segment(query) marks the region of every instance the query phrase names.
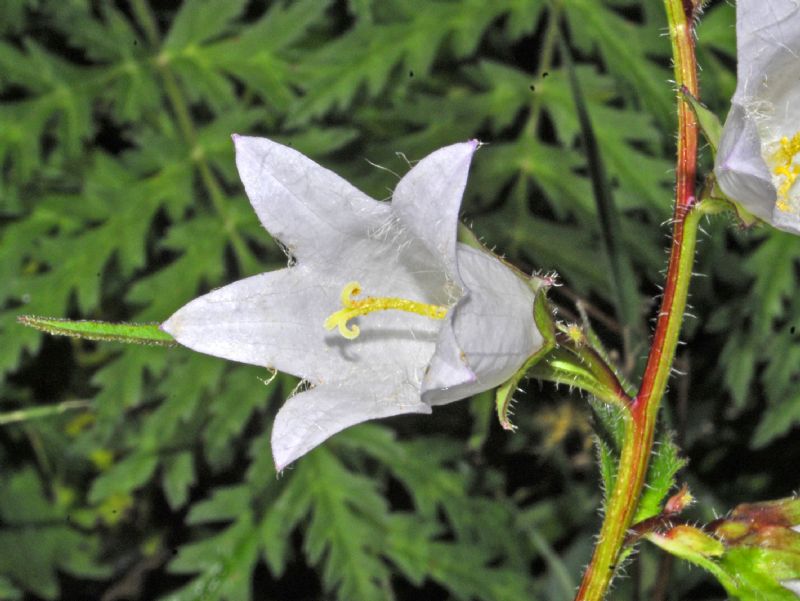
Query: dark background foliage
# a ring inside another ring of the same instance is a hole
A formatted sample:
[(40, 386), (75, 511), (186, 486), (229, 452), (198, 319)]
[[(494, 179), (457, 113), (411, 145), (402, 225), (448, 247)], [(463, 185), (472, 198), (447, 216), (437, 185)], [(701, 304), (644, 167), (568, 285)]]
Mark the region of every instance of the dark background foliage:
[[(10, 0), (0, 3), (0, 333), (0, 421), (0, 599), (358, 599), (571, 599), (598, 527), (602, 493), (593, 452), (589, 403), (577, 393), (531, 382), (517, 396), (514, 435), (498, 428), (489, 394), (439, 409), (430, 417), (406, 416), (345, 431), (277, 477), (267, 443), (274, 414), (297, 381), (181, 350), (48, 338), (15, 323), (21, 313), (110, 320), (159, 321), (196, 295), (249, 274), (282, 267), (286, 259), (257, 221), (236, 178), (230, 133), (263, 134), (298, 148), (377, 198), (385, 198), (408, 163), (441, 146), (476, 136), (487, 144), (476, 157), (463, 209), (464, 218), (485, 241), (526, 271), (557, 271), (563, 284), (551, 293), (563, 319), (575, 319), (575, 300), (587, 302), (594, 325), (635, 382), (644, 356), (668, 242), (675, 124), (668, 41), (660, 3), (646, 0), (438, 0), (304, 0), (268, 3), (242, 0)], [(800, 244), (794, 237), (765, 229), (740, 233), (724, 215), (704, 224), (688, 318), (663, 421), (691, 463), (680, 475), (701, 501), (691, 515), (703, 520), (740, 502), (787, 496), (798, 483), (791, 475), (800, 458), (792, 427), (800, 418), (798, 321), (800, 297), (793, 295)], [(620, 246), (636, 277), (632, 319), (618, 316), (581, 133), (565, 67), (564, 47), (572, 56), (622, 225)], [(724, 595), (705, 576), (644, 547), (616, 586), (614, 599), (720, 599)], [(734, 7), (721, 1), (709, 6), (697, 29), (703, 100), (722, 116), (734, 86)], [(62, 413), (36, 418), (33, 408), (62, 407)], [(624, 350), (623, 327), (635, 333)]]

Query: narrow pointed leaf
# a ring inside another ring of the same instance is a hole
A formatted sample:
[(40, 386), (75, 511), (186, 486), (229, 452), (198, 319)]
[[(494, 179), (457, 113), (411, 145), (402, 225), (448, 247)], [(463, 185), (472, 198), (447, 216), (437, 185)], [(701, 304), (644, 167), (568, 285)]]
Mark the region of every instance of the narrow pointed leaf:
[(685, 101), (689, 104), (697, 119), (704, 136), (712, 149), (712, 153), (716, 155), (717, 150), (722, 132), (722, 125), (718, 117), (689, 92), (687, 89), (682, 89), (681, 92)]
[(96, 321), (72, 320), (28, 315), (18, 316), (19, 323), (34, 328), (52, 335), (61, 335), (92, 340), (111, 341), (152, 345), (171, 346), (175, 344), (174, 339), (167, 333), (159, 329), (159, 324), (115, 323)]

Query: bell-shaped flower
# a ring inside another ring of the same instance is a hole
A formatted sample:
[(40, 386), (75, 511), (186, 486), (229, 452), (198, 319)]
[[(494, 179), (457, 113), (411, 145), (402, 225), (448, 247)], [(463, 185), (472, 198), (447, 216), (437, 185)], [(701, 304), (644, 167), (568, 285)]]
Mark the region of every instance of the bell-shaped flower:
[(199, 352), (287, 372), (303, 379), (309, 387), (288, 399), (276, 417), (272, 435), (273, 457), (279, 470), (343, 429), (366, 420), (406, 413), (430, 413), (433, 405), (448, 403), (491, 388), (509, 379), (544, 343), (533, 317), (535, 286), (495, 256), (457, 242), (458, 212), (477, 140), (445, 147), (420, 160), (397, 185), (391, 202), (378, 202), (295, 150), (263, 138), (234, 136), (237, 166), (248, 196), (261, 222), (290, 254), (290, 267), (246, 278), (193, 300), (161, 326), (180, 343)]
[(800, 81), (800, 6), (796, 0), (738, 0), (736, 8), (737, 18), (737, 85), (731, 108), (724, 126), (716, 159), (715, 172), (720, 187), (727, 196), (755, 215), (779, 228), (800, 234), (800, 186), (797, 182), (800, 171)]

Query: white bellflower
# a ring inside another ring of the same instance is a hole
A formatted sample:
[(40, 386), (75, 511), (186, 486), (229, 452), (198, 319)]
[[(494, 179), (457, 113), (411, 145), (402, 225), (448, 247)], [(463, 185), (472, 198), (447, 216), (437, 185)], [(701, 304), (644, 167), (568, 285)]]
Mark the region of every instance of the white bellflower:
[(736, 7), (737, 21), (737, 86), (723, 131), (716, 160), (715, 173), (722, 192), (758, 217), (784, 230), (800, 234), (800, 186), (797, 182), (800, 171), (800, 41), (800, 3), (796, 0), (739, 0)]
[(367, 420), (405, 413), (430, 413), (433, 405), (448, 403), (494, 387), (508, 380), (544, 343), (533, 317), (534, 292), (529, 283), (495, 256), (456, 242), (458, 214), (472, 156), (480, 144), (475, 141), (445, 147), (420, 160), (397, 185), (391, 203), (373, 200), (330, 171), (292, 149), (263, 138), (234, 136), (237, 166), (246, 191), (259, 218), (272, 235), (285, 246), (292, 259), (287, 268), (246, 278), (193, 300), (161, 326), (180, 343), (199, 352), (291, 373), (306, 381), (309, 388), (289, 398), (277, 415), (272, 434), (273, 457), (278, 471), (342, 429)]

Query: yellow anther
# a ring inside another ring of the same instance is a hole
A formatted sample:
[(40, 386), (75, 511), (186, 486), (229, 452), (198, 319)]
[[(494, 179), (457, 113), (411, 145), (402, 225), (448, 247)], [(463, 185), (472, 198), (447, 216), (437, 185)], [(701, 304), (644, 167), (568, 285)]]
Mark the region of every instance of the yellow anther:
[(800, 132), (797, 132), (791, 139), (786, 136), (782, 137), (779, 142), (779, 147), (774, 153), (772, 158), (776, 166), (773, 170), (773, 174), (782, 179), (777, 190), (777, 208), (787, 213), (792, 210), (789, 200), (788, 194), (800, 174), (800, 164), (795, 164), (795, 159), (800, 151)]
[(337, 326), (341, 335), (348, 339), (355, 339), (360, 333), (359, 327), (354, 325), (348, 327), (348, 322), (356, 317), (379, 311), (396, 310), (408, 312), (439, 320), (444, 319), (447, 314), (447, 308), (442, 306), (424, 303), (396, 297), (375, 297), (369, 296), (358, 300), (353, 297), (360, 295), (362, 291), (361, 285), (354, 280), (345, 285), (340, 296), (341, 302), (344, 308), (330, 315), (324, 322), (325, 330), (331, 330)]

